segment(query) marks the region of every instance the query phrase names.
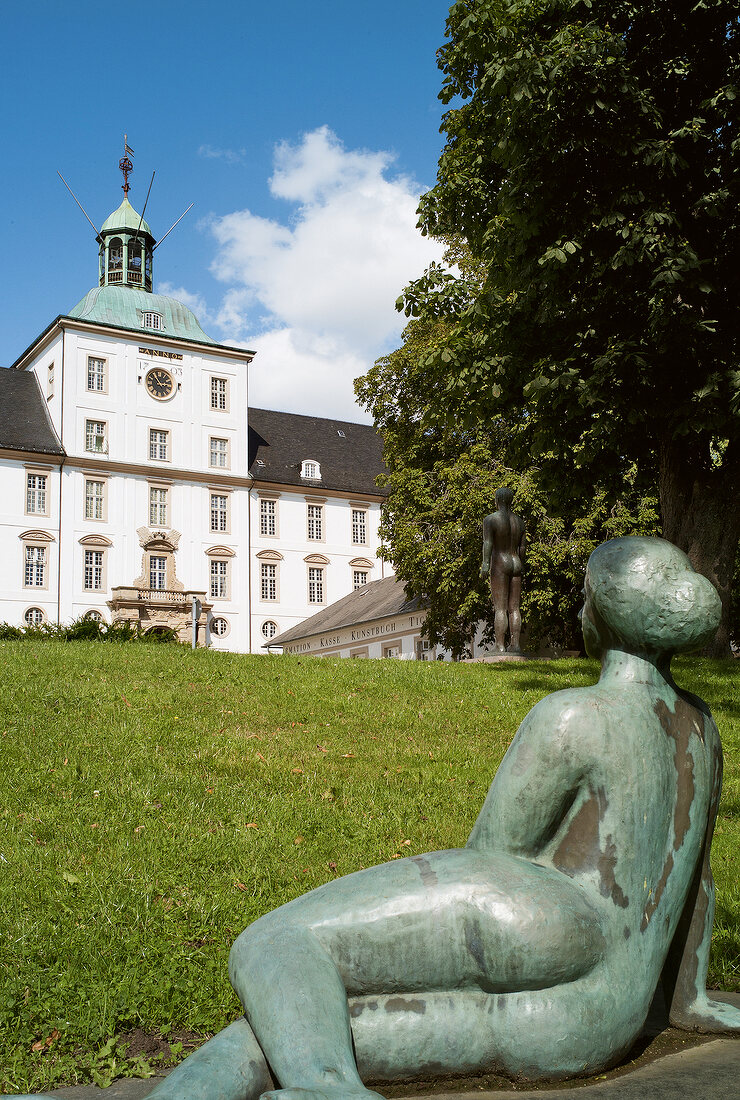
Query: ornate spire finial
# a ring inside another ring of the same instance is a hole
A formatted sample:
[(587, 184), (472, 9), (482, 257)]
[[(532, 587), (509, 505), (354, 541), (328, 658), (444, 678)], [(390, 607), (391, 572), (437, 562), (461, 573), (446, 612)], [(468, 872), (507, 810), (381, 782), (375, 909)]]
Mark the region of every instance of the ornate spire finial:
[(124, 157), (119, 160), (119, 167), (123, 174), (124, 180), (122, 187), (127, 198), (130, 186), (128, 179), (129, 174), (133, 171), (133, 165), (130, 157), (134, 157), (134, 153), (127, 143), (127, 136), (125, 133), (124, 138)]

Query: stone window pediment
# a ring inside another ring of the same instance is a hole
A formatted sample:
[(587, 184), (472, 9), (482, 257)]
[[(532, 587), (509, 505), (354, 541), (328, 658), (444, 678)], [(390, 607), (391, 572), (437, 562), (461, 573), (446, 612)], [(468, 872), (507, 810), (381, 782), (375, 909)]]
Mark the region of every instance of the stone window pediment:
[(317, 565), (326, 565), (330, 564), (330, 559), (321, 554), (312, 554), (307, 556), (303, 559), (306, 563)]
[(49, 532), (41, 530), (28, 530), (19, 535), (19, 538), (23, 541), (38, 543), (50, 543), (56, 541), (54, 536)]
[(349, 561), (350, 567), (359, 568), (370, 569), (374, 567), (374, 563), (368, 559), (363, 557), (357, 557)]
[(260, 561), (278, 562), (283, 560), (283, 555), (279, 552), (275, 550), (261, 550), (256, 556)]
[(175, 552), (178, 548), (181, 533), (175, 530), (168, 531), (141, 527), (137, 531), (142, 549), (149, 551), (162, 551)]
[(205, 551), (207, 557), (232, 557), (236, 556), (233, 549), (223, 546), (214, 546)]
[(80, 545), (88, 547), (111, 547), (113, 544), (111, 540), (103, 535), (92, 534), (81, 537), (79, 540)]

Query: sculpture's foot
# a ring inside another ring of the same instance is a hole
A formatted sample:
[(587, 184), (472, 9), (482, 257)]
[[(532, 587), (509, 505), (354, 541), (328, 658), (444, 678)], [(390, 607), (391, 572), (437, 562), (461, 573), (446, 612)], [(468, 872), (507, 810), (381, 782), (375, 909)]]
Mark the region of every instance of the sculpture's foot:
[(259, 1100), (383, 1100), (382, 1096), (375, 1092), (348, 1083), (336, 1085), (323, 1085), (319, 1088), (305, 1088), (299, 1087), (271, 1090), (262, 1094)]
[(506, 648), (504, 644), (495, 644), (493, 648), (493, 653), (498, 655), (499, 654), (503, 654), (506, 652)]
[(713, 1034), (729, 1033), (740, 1034), (740, 1010), (731, 1004), (702, 998), (692, 1007), (682, 1011), (671, 1011), (670, 1020), (671, 1025), (682, 1030)]
[(514, 655), (521, 655), (522, 651), (519, 644), (512, 643), (508, 646), (507, 653)]

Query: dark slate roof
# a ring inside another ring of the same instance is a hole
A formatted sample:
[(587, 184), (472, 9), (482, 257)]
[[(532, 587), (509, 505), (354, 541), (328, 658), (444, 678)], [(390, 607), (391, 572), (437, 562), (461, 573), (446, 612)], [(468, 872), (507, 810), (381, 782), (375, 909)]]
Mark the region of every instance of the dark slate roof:
[[(255, 481), (300, 486), (317, 490), (344, 490), (360, 494), (386, 494), (375, 483), (375, 478), (385, 471), (382, 455), (382, 440), (373, 426), (289, 413), (249, 408), (249, 469)], [(321, 481), (309, 481), (301, 478), (301, 466), (304, 459), (314, 459), (320, 464)]]
[(354, 626), (373, 620), (415, 611), (427, 606), (422, 598), (407, 599), (404, 589), (404, 583), (394, 575), (383, 579), (371, 582), (354, 591), (295, 626), (270, 640), (269, 646), (277, 646), (325, 632)]
[(51, 424), (46, 405), (34, 373), (0, 368), (0, 447), (27, 452), (63, 456), (65, 452)]

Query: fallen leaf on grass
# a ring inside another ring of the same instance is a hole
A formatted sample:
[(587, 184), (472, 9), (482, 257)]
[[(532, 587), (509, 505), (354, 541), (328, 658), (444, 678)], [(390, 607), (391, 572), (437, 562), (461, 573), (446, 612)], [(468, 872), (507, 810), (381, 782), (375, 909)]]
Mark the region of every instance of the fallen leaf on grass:
[(253, 822), (252, 822), (245, 824), (245, 828), (258, 828), (258, 827), (257, 823)]
[(234, 885), (237, 889), (243, 892), (247, 890), (247, 889), (246, 885), (240, 882), (235, 882)]
[(354, 758), (356, 754), (352, 753), (344, 753), (346, 754), (342, 754), (342, 758)]
[(303, 841), (304, 837), (299, 835), (295, 837), (293, 841), (294, 845), (300, 845)]
[(50, 1048), (54, 1041), (60, 1037), (60, 1033), (55, 1027), (45, 1040), (40, 1040), (32, 1044), (31, 1051), (36, 1052)]
[(126, 705), (126, 706), (131, 707), (132, 705), (123, 693), (121, 693), (121, 697)]
[(296, 768), (291, 769), (292, 773), (297, 774), (303, 774), (303, 769), (298, 767), (294, 767)]
[(317, 743), (316, 747), (322, 752), (325, 753), (329, 752), (327, 748), (322, 746)]
[(267, 763), (266, 758), (259, 752), (257, 752), (256, 756), (264, 762)]
[(336, 872), (337, 868), (337, 866), (336, 862), (332, 861), (330, 861), (328, 865), (330, 870), (334, 872)]

